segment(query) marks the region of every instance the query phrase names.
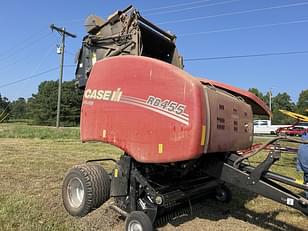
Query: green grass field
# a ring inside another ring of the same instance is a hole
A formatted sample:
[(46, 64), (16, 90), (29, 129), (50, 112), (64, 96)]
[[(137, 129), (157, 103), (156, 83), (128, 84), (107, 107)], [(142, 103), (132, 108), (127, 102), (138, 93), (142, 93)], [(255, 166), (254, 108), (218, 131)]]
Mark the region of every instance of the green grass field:
[[(75, 128), (69, 128), (57, 129), (49, 127), (41, 127), (18, 124), (0, 124), (0, 230), (8, 231), (17, 230), (123, 230), (123, 222), (118, 215), (104, 206), (93, 212), (84, 218), (76, 219), (69, 216), (65, 211), (62, 205), (61, 194), (61, 186), (63, 178), (68, 169), (77, 164), (83, 163), (86, 159), (94, 159), (102, 157), (109, 157), (118, 158), (122, 151), (106, 144), (98, 143), (88, 143), (84, 144), (79, 141), (79, 130)], [(182, 222), (172, 223), (160, 229), (167, 230), (218, 230), (308, 230), (308, 219), (299, 212), (257, 195), (232, 187), (234, 200), (227, 205), (212, 201), (208, 201), (203, 209), (191, 218), (185, 218)], [(299, 178), (303, 177), (295, 169), (295, 154), (284, 154), (280, 162), (273, 169), (288, 176)], [(258, 163), (266, 154), (262, 154), (250, 161), (254, 164)], [(112, 166), (104, 164), (104, 167), (111, 171)], [(264, 137), (262, 140), (256, 140), (256, 142), (265, 141)]]

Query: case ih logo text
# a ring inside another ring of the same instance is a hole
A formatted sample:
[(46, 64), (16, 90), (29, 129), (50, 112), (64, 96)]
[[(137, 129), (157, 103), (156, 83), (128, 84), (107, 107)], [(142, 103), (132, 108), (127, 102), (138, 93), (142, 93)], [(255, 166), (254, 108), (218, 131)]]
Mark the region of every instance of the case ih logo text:
[(105, 100), (108, 101), (115, 101), (119, 102), (121, 98), (122, 94), (122, 92), (120, 88), (118, 88), (118, 89), (114, 91), (110, 90), (101, 90), (93, 89), (95, 90), (89, 89), (87, 89), (84, 94), (84, 98), (87, 99)]

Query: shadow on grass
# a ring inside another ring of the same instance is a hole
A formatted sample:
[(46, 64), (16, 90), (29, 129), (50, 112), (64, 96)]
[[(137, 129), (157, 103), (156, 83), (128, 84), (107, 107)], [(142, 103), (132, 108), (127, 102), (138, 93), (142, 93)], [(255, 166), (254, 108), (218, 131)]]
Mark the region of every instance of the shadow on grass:
[[(200, 209), (187, 216), (183, 216), (167, 223), (161, 224), (158, 228), (168, 224), (172, 225), (173, 227), (177, 227), (196, 218), (203, 219), (211, 221), (217, 221), (226, 220), (229, 218), (234, 218), (248, 223), (259, 227), (267, 230), (278, 231), (304, 231), (304, 228), (300, 228), (291, 224), (286, 223), (277, 219), (277, 217), (282, 210), (278, 210), (261, 213), (256, 212), (249, 209), (245, 208), (245, 205), (256, 198), (257, 194), (244, 190), (232, 187), (232, 192), (236, 192), (233, 201), (228, 204), (221, 203), (209, 198), (205, 200), (200, 204), (198, 206)], [(292, 210), (287, 212), (292, 213)], [(295, 213), (294, 216), (298, 216)]]

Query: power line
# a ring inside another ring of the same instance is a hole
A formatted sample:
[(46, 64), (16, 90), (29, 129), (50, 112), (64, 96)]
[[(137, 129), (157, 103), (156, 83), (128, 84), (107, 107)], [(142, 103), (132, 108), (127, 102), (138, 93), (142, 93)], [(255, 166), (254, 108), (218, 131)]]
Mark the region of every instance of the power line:
[(247, 10), (243, 11), (238, 11), (226, 13), (219, 14), (213, 15), (205, 16), (190, 18), (183, 19), (173, 20), (157, 23), (158, 25), (171, 24), (179, 23), (184, 22), (188, 22), (205, 19), (215, 18), (220, 17), (237, 15), (250, 13), (257, 12), (267, 11), (270, 10), (287, 8), (308, 5), (308, 2), (303, 2), (299, 3), (289, 4), (275, 6), (271, 7), (260, 8)]
[(27, 37), (23, 39), (22, 43), (17, 44), (17, 45), (15, 44), (11, 47), (9, 48), (5, 51), (1, 53), (0, 52), (0, 57), (3, 56), (7, 56), (8, 51), (9, 52), (12, 52), (13, 50), (17, 50), (21, 47), (23, 47), (29, 40), (29, 42), (39, 34), (41, 34), (47, 30), (43, 30), (45, 31), (37, 32), (36, 32)]
[(231, 59), (246, 58), (259, 57), (274, 56), (289, 55), (304, 54), (308, 54), (308, 50), (304, 50), (306, 51), (296, 51), (284, 52), (270, 53), (252, 54), (243, 55), (225, 56), (208, 57), (192, 58), (184, 59), (184, 61), (191, 62), (196, 61), (215, 60)]
[(181, 34), (177, 35), (177, 37), (191, 36), (198, 35), (210, 34), (224, 32), (228, 32), (244, 30), (260, 28), (272, 27), (277, 26), (294, 24), (307, 23), (308, 21), (308, 19), (303, 19), (305, 20), (290, 21), (277, 23), (267, 24), (263, 24), (250, 26), (238, 27), (221, 29), (209, 31), (200, 32)]
[[(230, 59), (247, 58), (259, 57), (274, 56), (289, 55), (304, 54), (308, 54), (308, 50), (303, 50), (305, 51), (296, 51), (284, 52), (268, 53), (252, 54), (242, 55), (224, 56), (208, 57), (192, 58), (184, 59), (184, 61), (190, 62), (197, 61), (216, 60)], [(15, 84), (34, 78), (38, 77), (56, 70), (58, 69), (58, 67), (54, 67), (39, 73), (14, 81), (1, 85), (0, 84), (0, 88)], [(64, 65), (64, 67), (74, 67), (77, 65)]]
[[(308, 2), (298, 2), (300, 3), (295, 3), (291, 4), (281, 5), (270, 7), (253, 9), (249, 10), (232, 12), (228, 13), (198, 17), (185, 19), (181, 19), (168, 21), (157, 23), (157, 25), (172, 24), (174, 23), (187, 22), (198, 20), (213, 18), (226, 16), (230, 16), (248, 13), (258, 12), (277, 9), (294, 7), (306, 5), (308, 4)], [(183, 6), (191, 5), (199, 3), (214, 1), (212, 0), (199, 0), (201, 1), (197, 1), (179, 4), (175, 4), (154, 8), (153, 8), (142, 10), (142, 13), (147, 12), (155, 11), (165, 9), (173, 8)], [(147, 16), (164, 14), (169, 13), (173, 13), (196, 8), (205, 7), (206, 5), (204, 6), (194, 6), (182, 9), (159, 12), (155, 13), (145, 14)], [(84, 21), (84, 19), (75, 19), (73, 20), (60, 22), (63, 24), (67, 24), (65, 25), (79, 23)], [(207, 5), (207, 6), (223, 4), (227, 4), (228, 0), (224, 2), (216, 3)], [(234, 1), (241, 1), (239, 0), (230, 0), (230, 3)]]
[[(199, 3), (210, 2), (215, 0), (198, 0), (200, 1), (186, 2), (188, 3), (173, 4), (160, 7), (153, 8), (141, 10), (143, 13), (146, 12), (156, 11), (160, 10), (173, 8), (185, 6), (191, 5)], [(72, 24), (79, 23), (84, 21), (84, 19), (71, 19), (73, 20), (65, 21), (57, 22), (59, 23), (67, 25)], [(150, 15), (149, 13), (148, 15)]]
[[(224, 56), (206, 57), (192, 58), (184, 59), (184, 61), (190, 62), (197, 61), (216, 60), (231, 59), (248, 58), (259, 57), (276, 56), (289, 55), (304, 54), (308, 54), (308, 50), (303, 50), (305, 51), (296, 51), (284, 52), (268, 53), (252, 54), (242, 55)], [(38, 77), (56, 70), (58, 69), (58, 67), (54, 67), (39, 73), (14, 81), (1, 85), (0, 84), (0, 88), (15, 84), (34, 78)], [(64, 67), (74, 67), (77, 65), (64, 65)]]
[(45, 34), (32, 41), (28, 43), (23, 43), (23, 45), (18, 47), (18, 46), (10, 50), (10, 51), (6, 56), (1, 59), (0, 60), (1, 62), (20, 53), (21, 50), (24, 50), (32, 46), (38, 42), (39, 41), (51, 35), (51, 32), (49, 32)]
[(207, 7), (215, 6), (218, 5), (222, 5), (231, 3), (240, 1), (242, 0), (227, 0), (229, 1), (224, 1), (216, 3), (208, 4), (199, 6), (195, 6), (184, 8), (171, 10), (167, 11), (159, 12), (154, 13), (146, 14), (146, 16), (150, 16), (166, 14), (174, 13), (179, 12), (191, 10), (196, 9)]
[[(0, 73), (6, 72), (7, 71), (13, 68), (16, 68), (16, 64), (22, 62), (23, 62), (24, 65), (30, 62), (32, 60), (28, 58), (26, 58), (21, 56), (21, 57), (18, 58), (14, 60), (14, 61), (10, 63), (6, 63), (6, 64), (2, 66), (0, 64)], [(48, 54), (46, 53), (44, 57), (40, 59), (42, 64), (42, 60), (46, 60), (46, 59), (50, 52)], [(37, 71), (39, 66), (35, 69), (34, 73), (36, 71)], [(50, 49), (53, 47), (48, 48)], [(42, 65), (41, 63), (40, 65)]]
[(214, 0), (198, 0), (200, 1), (186, 2), (188, 3), (173, 4), (160, 7), (153, 8), (141, 10), (144, 12), (155, 11), (159, 10), (172, 8), (185, 6), (190, 5), (196, 4), (198, 3), (209, 2)]
[(53, 49), (52, 45), (46, 52), (44, 56), (40, 59), (40, 61), (33, 70), (32, 69), (31, 75), (38, 71), (39, 69), (49, 56), (52, 51), (52, 47)]
[[(2, 85), (0, 85), (0, 89), (1, 88), (12, 85), (25, 81), (31, 79), (38, 77), (51, 72), (59, 69), (57, 68), (59, 67), (54, 67), (52, 68), (51, 68), (42, 72), (35, 74), (19, 79), (15, 81), (9, 82)], [(64, 65), (64, 67), (76, 67), (76, 65)]]
[(6, 71), (11, 68), (16, 66), (14, 65), (20, 62), (23, 61), (24, 65), (26, 63), (24, 62), (30, 61), (30, 59), (26, 59), (26, 61), (24, 57), (20, 57), (22, 58), (19, 58), (14, 61), (10, 63), (6, 63), (6, 65), (0, 66), (0, 73), (4, 73), (2, 72)]
[(55, 68), (51, 68), (45, 71), (32, 75), (29, 76), (21, 79), (19, 79), (15, 81), (10, 82), (2, 85), (0, 85), (0, 88), (4, 87), (18, 83), (28, 80), (33, 78), (38, 77), (40, 76), (48, 73), (58, 69), (58, 67), (53, 67)]

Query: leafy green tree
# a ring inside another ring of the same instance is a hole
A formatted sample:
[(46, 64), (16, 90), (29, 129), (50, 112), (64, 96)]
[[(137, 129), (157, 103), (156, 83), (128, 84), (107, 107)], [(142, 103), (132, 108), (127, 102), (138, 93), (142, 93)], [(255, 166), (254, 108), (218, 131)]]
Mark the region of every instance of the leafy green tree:
[(308, 110), (308, 89), (304, 90), (300, 93), (298, 101), (296, 107), (296, 112), (301, 113), (299, 114), (307, 115), (308, 117), (308, 112), (305, 110)]
[(263, 97), (265, 97), (261, 91), (260, 91), (256, 88), (249, 88), (249, 90), (248, 91), (254, 94), (262, 100), (264, 101), (265, 98)]
[[(269, 93), (268, 93), (265, 95), (260, 91), (256, 88), (249, 88), (249, 90), (248, 91), (252, 93), (262, 100), (268, 105), (269, 105)], [(255, 119), (268, 119), (268, 116), (259, 115), (255, 115), (254, 118)]]
[(295, 105), (292, 101), (290, 96), (285, 92), (284, 93), (280, 93), (274, 97), (273, 96), (272, 102), (272, 106), (273, 118), (272, 123), (275, 124), (291, 124), (295, 122), (293, 119), (285, 115), (278, 110), (281, 109), (282, 109), (290, 111), (294, 111), (295, 109)]
[(74, 126), (79, 125), (80, 119), (80, 112), (83, 94), (82, 90), (76, 88), (75, 83), (74, 81), (68, 81), (63, 83), (62, 91), (61, 112), (61, 118), (60, 116), (61, 121), (64, 121), (66, 126)]
[(37, 94), (33, 94), (31, 98), (28, 100), (29, 108), (29, 115), (32, 120), (33, 118), (34, 124), (41, 125), (51, 125), (55, 124), (57, 99), (57, 83), (54, 81), (44, 81), (39, 85)]
[(28, 115), (27, 114), (27, 103), (25, 99), (21, 97), (11, 103), (11, 119), (27, 119)]
[[(37, 94), (33, 94), (31, 98), (28, 101), (29, 111), (29, 115), (33, 120), (35, 124), (42, 125), (55, 125), (56, 119), (57, 109), (58, 81), (43, 81), (39, 86)], [(79, 117), (82, 98), (82, 91), (75, 88), (73, 81), (67, 81), (62, 84), (62, 92), (61, 109), (60, 118), (61, 126), (74, 126), (79, 124)]]
[(0, 122), (2, 122), (9, 119), (11, 107), (10, 109), (10, 103), (8, 99), (9, 98), (3, 97), (2, 97), (0, 93)]

